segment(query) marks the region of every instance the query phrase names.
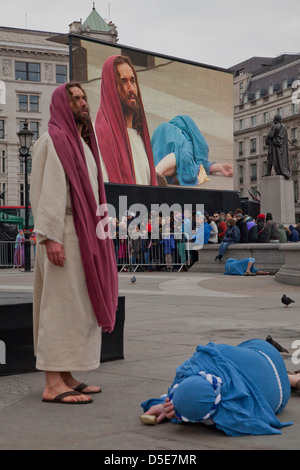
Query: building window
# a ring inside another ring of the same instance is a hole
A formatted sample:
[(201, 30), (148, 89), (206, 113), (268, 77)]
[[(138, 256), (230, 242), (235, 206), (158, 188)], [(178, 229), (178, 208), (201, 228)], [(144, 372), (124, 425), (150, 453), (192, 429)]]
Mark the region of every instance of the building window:
[(241, 185), (243, 182), (243, 178), (244, 170), (243, 166), (239, 166), (239, 181)]
[(292, 128), (291, 131), (291, 135), (292, 143), (296, 143), (297, 141), (297, 128)]
[(3, 206), (6, 205), (6, 183), (1, 183), (0, 186), (0, 206), (3, 205)]
[(292, 103), (292, 114), (294, 115), (298, 114), (299, 110), (299, 106), (298, 103)]
[(23, 111), (38, 112), (39, 110), (39, 96), (35, 95), (20, 94), (18, 97), (19, 101), (19, 111)]
[(269, 95), (273, 94), (274, 90), (273, 84), (270, 84), (268, 88)]
[(61, 84), (63, 84), (67, 82), (67, 66), (63, 65), (56, 65), (56, 83)]
[(243, 130), (244, 128), (244, 121), (245, 120), (241, 119), (239, 121), (239, 130)]
[(254, 139), (250, 139), (250, 153), (256, 153), (256, 138), (252, 138)]
[(278, 108), (277, 109), (277, 113), (276, 114), (280, 115), (282, 118), (283, 113), (283, 109), (284, 108), (280, 107)]
[(243, 101), (243, 96), (244, 86), (243, 82), (240, 82), (239, 87), (239, 95), (240, 103), (244, 102)]
[(16, 61), (15, 64), (15, 79), (18, 80), (40, 82), (40, 63), (20, 62)]
[(294, 182), (294, 201), (296, 204), (299, 200), (298, 182), (297, 180), (295, 181)]
[(243, 141), (239, 141), (239, 156), (243, 155)]
[(263, 115), (263, 120), (264, 124), (267, 124), (269, 121), (269, 114), (268, 112), (264, 112)]
[(24, 184), (22, 183), (20, 184), (19, 197), (20, 205), (23, 206), (25, 205), (25, 199)]
[[(28, 127), (30, 131), (34, 133), (32, 140), (35, 141), (39, 138), (39, 122), (31, 121), (28, 123)], [(24, 126), (24, 122), (26, 121), (20, 121), (19, 124), (19, 130), (22, 130)]]
[(27, 158), (26, 160), (24, 159), (20, 159), (19, 164), (19, 170), (20, 174), (24, 174), (25, 172), (25, 160), (27, 163), (27, 172), (31, 174), (32, 160), (31, 158)]
[(298, 157), (297, 155), (293, 157), (292, 160), (291, 170), (293, 175), (297, 175), (298, 173)]
[(5, 173), (6, 165), (6, 159), (5, 150), (1, 150), (0, 153), (0, 173)]
[(257, 181), (257, 164), (255, 163), (250, 165), (251, 171), (251, 182)]
[(5, 129), (4, 120), (0, 120), (0, 139), (4, 139), (5, 135)]
[(263, 175), (267, 174), (268, 172), (268, 163), (269, 162), (265, 161), (263, 163)]
[(256, 126), (256, 116), (251, 116), (251, 125), (252, 127)]

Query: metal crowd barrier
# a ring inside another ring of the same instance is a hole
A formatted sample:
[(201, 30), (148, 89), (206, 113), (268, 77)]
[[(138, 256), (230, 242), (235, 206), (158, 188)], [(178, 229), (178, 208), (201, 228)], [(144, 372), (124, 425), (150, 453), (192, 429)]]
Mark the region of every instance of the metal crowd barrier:
[[(187, 234), (183, 233), (179, 233), (171, 234), (167, 233), (161, 235), (159, 239), (138, 238), (134, 239), (128, 236), (121, 236), (113, 239), (115, 250), (116, 260), (119, 272), (131, 271), (133, 272), (140, 271), (164, 270), (171, 271), (180, 271), (187, 268), (191, 265), (190, 244)], [(24, 249), (24, 242), (19, 243), (15, 241), (0, 241), (0, 268), (7, 268), (23, 270), (25, 258)], [(31, 267), (34, 268), (35, 248), (34, 243), (31, 243)]]
[(117, 237), (113, 239), (117, 264), (119, 272), (133, 271), (131, 272), (142, 271), (162, 270), (171, 271), (180, 271), (184, 269), (188, 269), (191, 260), (190, 251), (190, 243), (187, 234), (183, 233), (163, 233), (159, 239), (139, 238), (135, 239), (125, 236)]
[[(7, 268), (23, 270), (24, 266), (25, 259), (24, 246), (25, 242), (7, 241), (0, 241), (0, 268)], [(35, 251), (35, 246), (33, 242), (31, 242), (31, 266), (33, 269), (34, 265)]]

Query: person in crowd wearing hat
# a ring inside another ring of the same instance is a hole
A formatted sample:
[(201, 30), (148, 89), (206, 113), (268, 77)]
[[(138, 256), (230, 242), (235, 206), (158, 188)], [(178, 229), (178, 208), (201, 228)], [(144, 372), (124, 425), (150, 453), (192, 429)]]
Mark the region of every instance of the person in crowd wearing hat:
[(285, 229), (283, 224), (278, 224), (278, 230), (279, 242), (282, 243), (286, 243), (287, 241), (287, 233)]
[(298, 232), (293, 225), (289, 225), (290, 235), (288, 241), (293, 242), (297, 242), (299, 241)]
[(253, 219), (249, 216), (245, 218), (246, 226), (247, 224), (248, 236), (248, 242), (251, 243), (257, 243), (258, 241), (258, 236), (257, 225)]
[(270, 226), (266, 224), (265, 215), (266, 214), (259, 214), (257, 217), (257, 223), (258, 239), (258, 243), (269, 243), (270, 241), (270, 235), (271, 229), (270, 231)]
[(213, 426), (230, 436), (280, 434), (283, 427), (294, 424), (290, 422), (281, 423), (277, 416), (286, 406), (290, 397), (291, 387), (296, 388), (300, 378), (300, 373), (288, 374), (284, 361), (279, 351), (267, 341), (259, 339), (252, 339), (235, 346), (221, 344), (209, 343), (205, 346), (199, 345), (192, 357), (187, 360), (176, 369), (176, 374), (168, 393), (160, 398), (150, 399), (141, 404), (146, 417), (153, 416), (157, 424), (167, 419), (177, 423), (202, 423)]
[(246, 222), (244, 221), (244, 217), (242, 213), (241, 212), (237, 212), (236, 215), (236, 226), (239, 228), (240, 232), (240, 236), (239, 243), (247, 243), (248, 241), (248, 231)]
[(215, 261), (219, 261), (219, 262), (223, 261), (223, 258), (226, 251), (229, 245), (237, 243), (239, 243), (240, 235), (240, 231), (238, 227), (236, 225), (236, 220), (233, 218), (229, 218), (228, 223), (228, 228), (222, 241), (219, 248), (219, 254), (216, 256)]

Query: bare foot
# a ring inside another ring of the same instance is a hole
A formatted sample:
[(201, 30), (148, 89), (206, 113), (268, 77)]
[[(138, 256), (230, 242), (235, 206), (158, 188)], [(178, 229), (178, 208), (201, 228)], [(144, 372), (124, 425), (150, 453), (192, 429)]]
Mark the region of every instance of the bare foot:
[(289, 379), (291, 387), (294, 388), (295, 388), (297, 384), (300, 380), (300, 373), (295, 373), (297, 374), (288, 374)]
[[(67, 392), (74, 392), (73, 388), (67, 385), (62, 378), (62, 374), (59, 372), (46, 372), (46, 385), (43, 394), (43, 400), (49, 401), (54, 400), (57, 396)], [(73, 403), (80, 402), (89, 401), (92, 399), (87, 395), (81, 394), (72, 395), (63, 397), (62, 401), (66, 403)]]
[[(82, 383), (78, 381), (72, 376), (72, 374), (68, 372), (66, 373), (62, 373), (62, 377), (64, 381), (67, 386), (74, 390), (77, 387)], [(88, 385), (88, 386), (84, 388), (84, 389), (80, 391), (85, 394), (88, 393), (94, 393), (92, 394), (98, 393), (102, 390), (100, 386)]]

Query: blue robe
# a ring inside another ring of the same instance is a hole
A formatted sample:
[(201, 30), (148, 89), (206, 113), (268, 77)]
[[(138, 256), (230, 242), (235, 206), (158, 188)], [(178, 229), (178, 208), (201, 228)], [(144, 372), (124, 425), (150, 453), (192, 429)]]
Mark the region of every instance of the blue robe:
[[(188, 116), (183, 115), (175, 117), (168, 122), (164, 122), (155, 129), (151, 141), (155, 166), (167, 155), (171, 153), (175, 153), (177, 171), (176, 176), (181, 186), (197, 185), (198, 181), (197, 177), (199, 172), (201, 163), (208, 175), (211, 164), (208, 160), (209, 154), (209, 149), (208, 144), (193, 120)], [(167, 177), (167, 180), (172, 184), (172, 178)]]
[(255, 260), (254, 258), (246, 258), (241, 260), (237, 260), (233, 258), (230, 258), (226, 261), (225, 266), (225, 275), (244, 275), (246, 270), (247, 270), (248, 263), (252, 260), (253, 264), (250, 270), (253, 274), (257, 272), (257, 270), (254, 266)]
[[(286, 405), (290, 396), (290, 386), (285, 364), (279, 352), (269, 342), (258, 339), (253, 339), (236, 346), (232, 346), (223, 344), (217, 345), (211, 342), (206, 346), (198, 346), (193, 356), (177, 368), (175, 378), (168, 393), (171, 394), (175, 386), (188, 378), (198, 375), (200, 371), (212, 374), (222, 379), (221, 392), (221, 400), (213, 416), (213, 421), (216, 428), (231, 436), (277, 434), (281, 433), (280, 429), (293, 423), (281, 423), (276, 416)], [(190, 406), (192, 414), (198, 412), (193, 405), (193, 390), (184, 397), (185, 406)], [(153, 404), (163, 403), (165, 398), (156, 399), (149, 399), (141, 405), (146, 412)], [(201, 400), (207, 407), (207, 402), (212, 399), (209, 395), (205, 396), (207, 388), (207, 383), (204, 378), (204, 396), (201, 396)]]

